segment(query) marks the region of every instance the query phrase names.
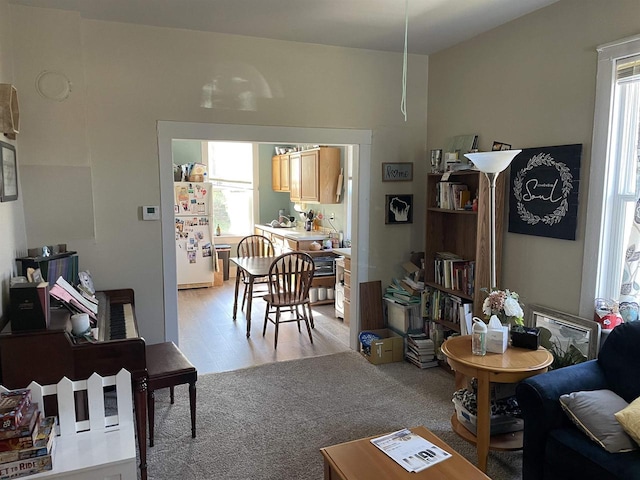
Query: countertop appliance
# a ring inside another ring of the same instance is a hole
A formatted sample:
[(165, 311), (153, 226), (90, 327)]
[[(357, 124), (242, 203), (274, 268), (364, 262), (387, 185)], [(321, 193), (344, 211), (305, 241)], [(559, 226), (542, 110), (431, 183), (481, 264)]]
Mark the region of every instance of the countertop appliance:
[(314, 277), (324, 276), (328, 276), (335, 275), (335, 264), (336, 256), (314, 256), (313, 259), (315, 266)]

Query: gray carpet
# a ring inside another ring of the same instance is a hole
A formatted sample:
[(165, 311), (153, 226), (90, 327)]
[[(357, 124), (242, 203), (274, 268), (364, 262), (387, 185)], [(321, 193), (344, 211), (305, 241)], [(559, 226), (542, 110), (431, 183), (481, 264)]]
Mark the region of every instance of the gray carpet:
[[(323, 476), (322, 447), (408, 427), (424, 425), (476, 465), (475, 448), (451, 431), (450, 420), (453, 409), (451, 399), (454, 388), (453, 376), (438, 368), (421, 370), (405, 362), (376, 366), (370, 364), (356, 352), (346, 352), (326, 356), (269, 364), (237, 371), (203, 375), (198, 379), (197, 424), (197, 439), (192, 439), (190, 433), (188, 394), (186, 386), (176, 387), (176, 403), (170, 406), (168, 390), (156, 392), (156, 416), (155, 447), (148, 449), (148, 470), (150, 479), (290, 480), (301, 479), (321, 480)], [(521, 452), (490, 452), (488, 474), (493, 480), (513, 480), (521, 478)]]

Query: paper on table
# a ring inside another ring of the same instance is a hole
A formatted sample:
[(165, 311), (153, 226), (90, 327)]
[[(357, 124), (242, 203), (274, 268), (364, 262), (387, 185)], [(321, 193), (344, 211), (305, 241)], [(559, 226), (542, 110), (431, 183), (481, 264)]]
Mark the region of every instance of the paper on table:
[(372, 443), (409, 472), (418, 472), (444, 460), (452, 456), (451, 454), (416, 434), (407, 429), (403, 429), (371, 440)]

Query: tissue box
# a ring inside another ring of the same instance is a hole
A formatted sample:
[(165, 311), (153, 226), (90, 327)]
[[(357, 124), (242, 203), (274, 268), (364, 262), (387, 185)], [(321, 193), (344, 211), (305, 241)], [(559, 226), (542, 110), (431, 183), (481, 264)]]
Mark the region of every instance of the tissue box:
[(489, 326), (486, 336), (486, 348), (487, 352), (498, 353), (503, 353), (506, 351), (508, 344), (508, 340), (509, 334), (507, 326), (495, 327)]

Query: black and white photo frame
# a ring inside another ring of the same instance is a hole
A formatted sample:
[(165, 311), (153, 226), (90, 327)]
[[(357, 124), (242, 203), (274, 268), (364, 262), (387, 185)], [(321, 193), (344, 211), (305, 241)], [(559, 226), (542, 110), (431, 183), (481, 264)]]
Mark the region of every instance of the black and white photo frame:
[(18, 183), (17, 168), (16, 151), (15, 146), (4, 142), (0, 142), (0, 201), (4, 202), (17, 200), (18, 196)]
[(386, 195), (385, 204), (385, 224), (413, 224), (413, 194), (397, 194), (395, 195)]

